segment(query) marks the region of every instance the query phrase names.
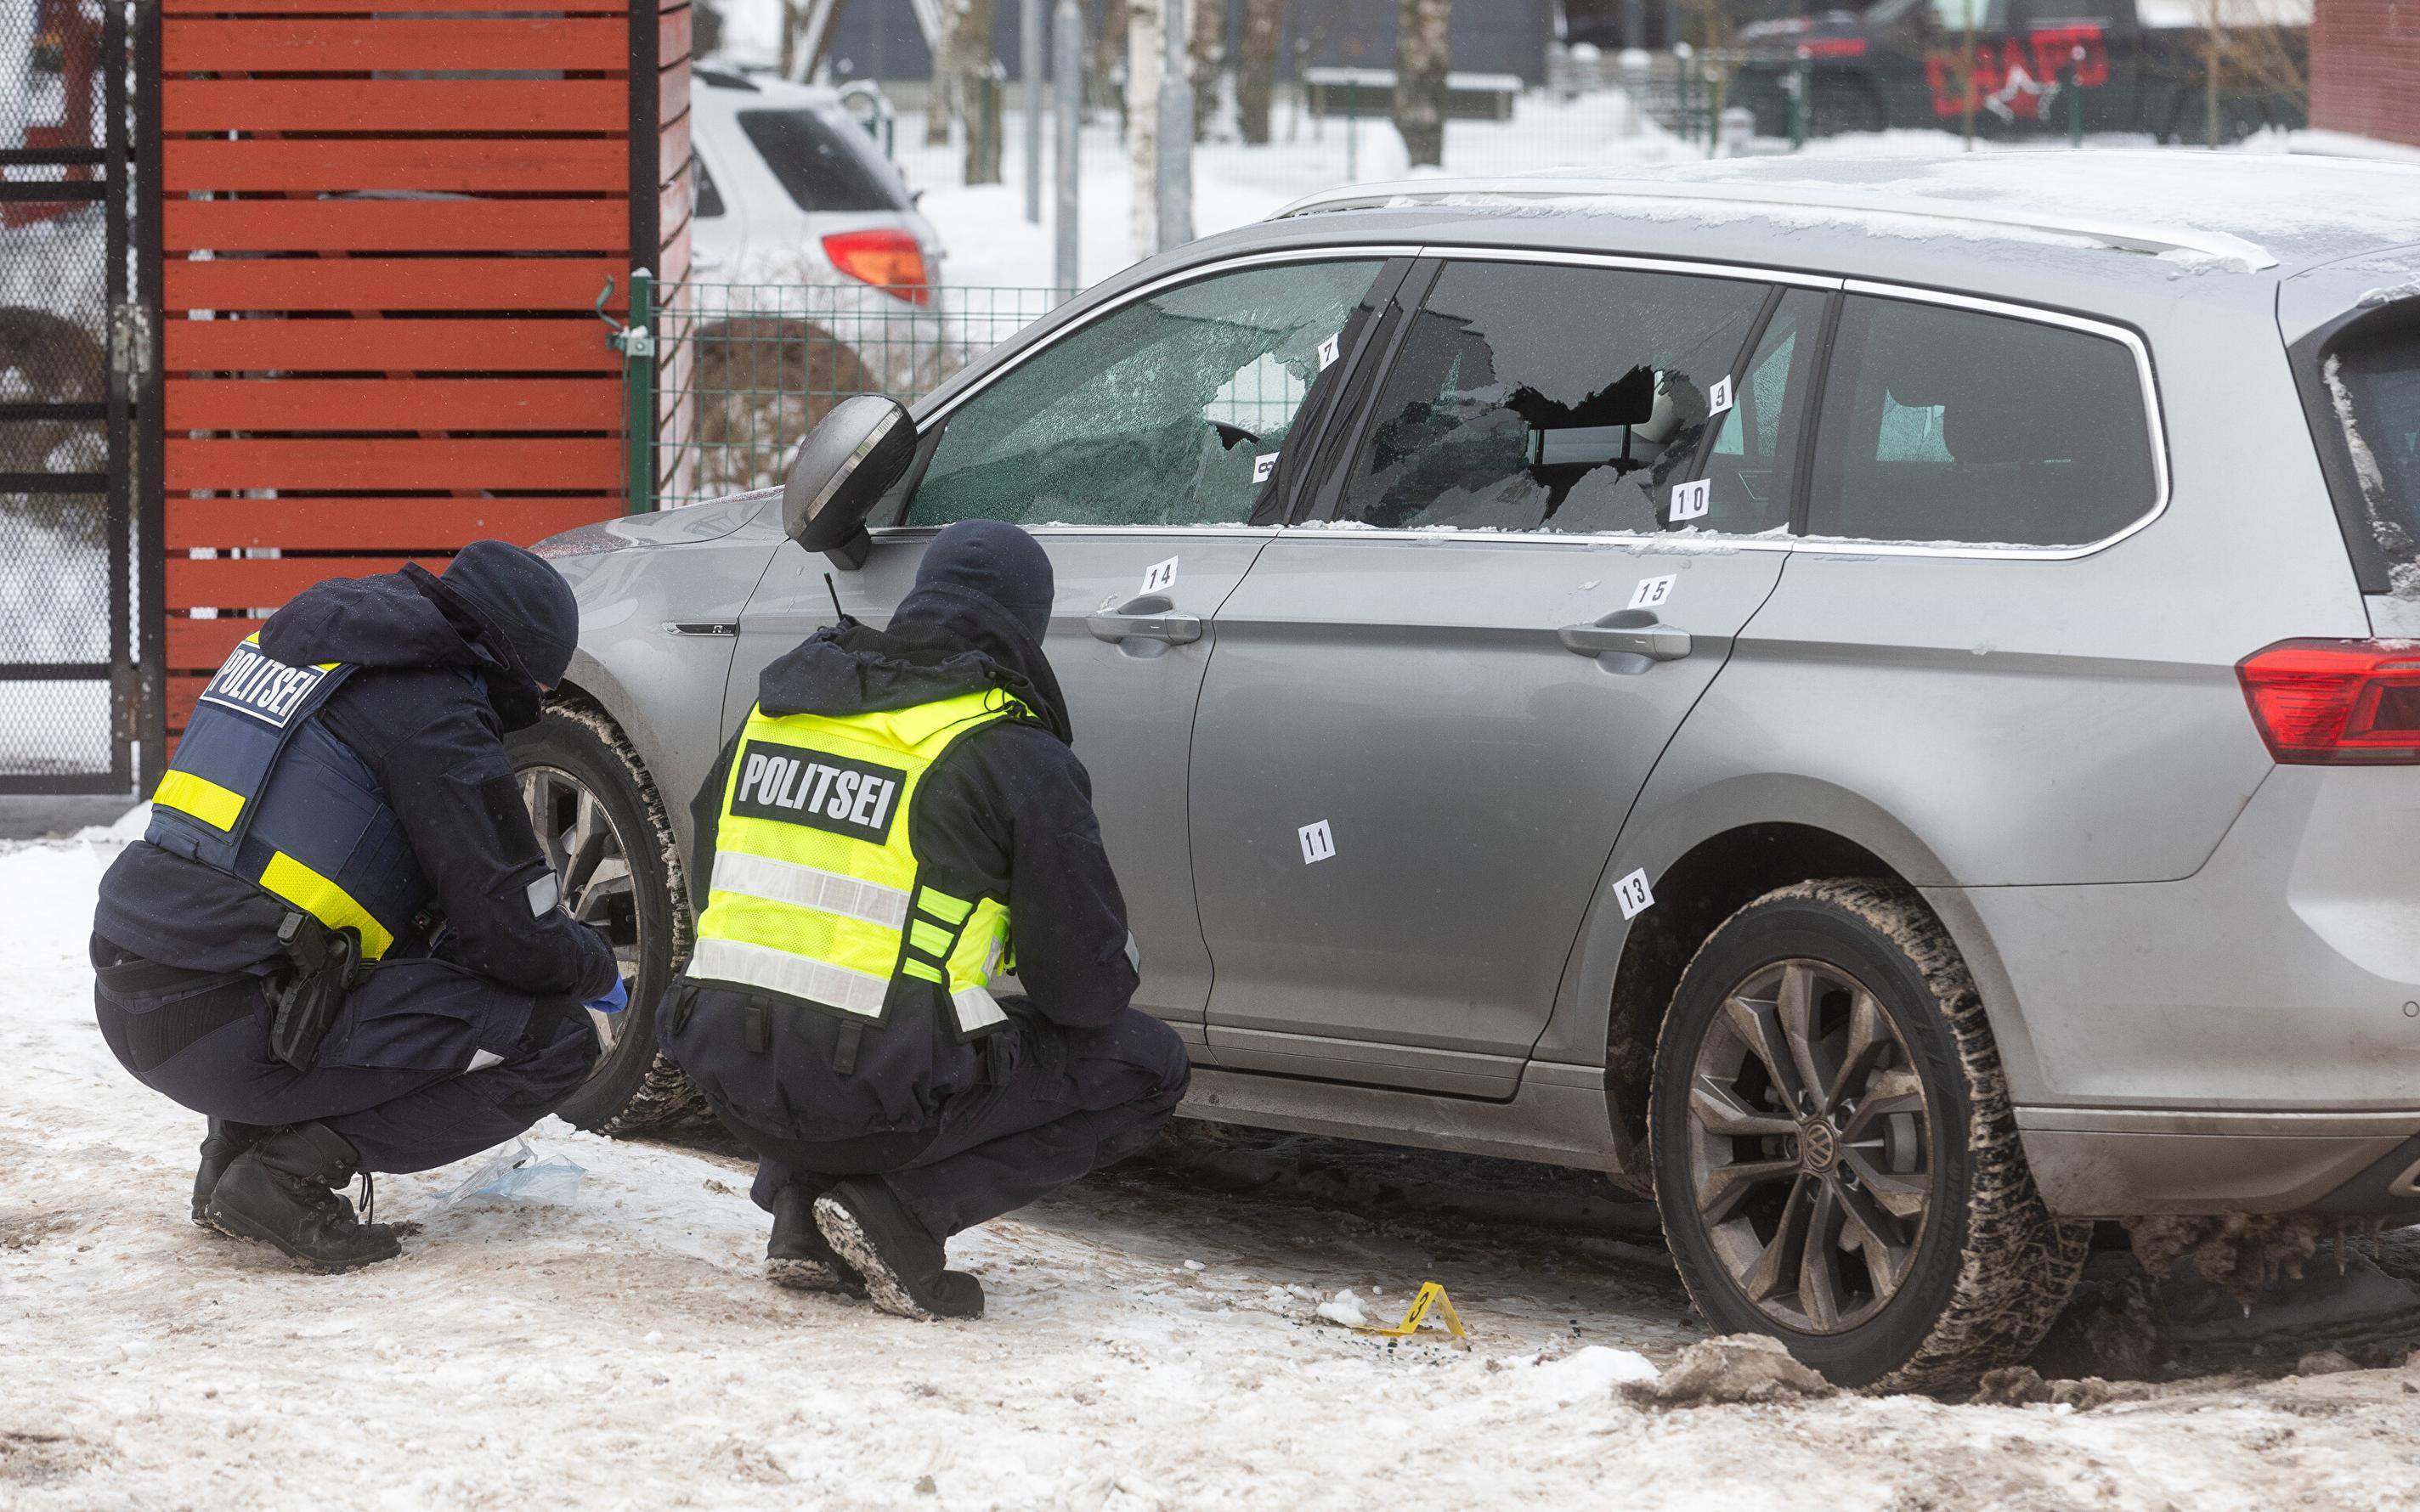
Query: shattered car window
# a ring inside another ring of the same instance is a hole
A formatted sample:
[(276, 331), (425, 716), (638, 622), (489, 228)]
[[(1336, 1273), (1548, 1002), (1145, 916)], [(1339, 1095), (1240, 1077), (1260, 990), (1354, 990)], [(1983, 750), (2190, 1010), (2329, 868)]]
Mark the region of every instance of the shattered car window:
[(1708, 391), (1730, 372), (1769, 292), (1761, 284), (1617, 270), (1499, 263), (1461, 263), (1446, 267), (1412, 323), (1380, 394), (1339, 515), (1385, 529), (1434, 527), (1555, 532), (1653, 532), (1678, 522), (1669, 519), (1669, 484), (1685, 480), (1711, 416)]
[(1266, 267), (1210, 277), (1138, 301), (1058, 342), (1014, 368), (952, 415), (907, 515), (909, 525), (939, 524), (966, 518), (1129, 526), (1246, 523), (1322, 362), (1321, 347), (1338, 334), (1382, 265), (1364, 260)]
[(1693, 521), (1699, 529), (1730, 533), (1758, 533), (1785, 524), (1791, 501), (1789, 460), (1800, 455), (1798, 437), (1825, 296), (1807, 290), (1792, 290), (1786, 294), (1763, 331), (1736, 392), (1732, 409), (1724, 415), (1704, 471), (1709, 484), (1706, 516)]
[(2138, 369), (2129, 348), (2105, 337), (2040, 322), (1917, 302), (1851, 296), (1843, 307), (1824, 393), (1808, 519), (1809, 534), (1879, 541), (2071, 547), (2102, 540), (2144, 515), (2156, 501), (2157, 483)]
[(2375, 540), (2386, 560), (2391, 590), (2399, 596), (2420, 597), (2420, 332), (2408, 330), (2350, 346), (2328, 358), (2325, 368), (2331, 396), (2349, 446)]

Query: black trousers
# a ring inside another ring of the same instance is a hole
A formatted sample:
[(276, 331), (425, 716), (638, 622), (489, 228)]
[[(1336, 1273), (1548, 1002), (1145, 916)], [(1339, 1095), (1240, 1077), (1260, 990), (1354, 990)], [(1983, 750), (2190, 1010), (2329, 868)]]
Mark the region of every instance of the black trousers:
[[(760, 1156), (752, 1197), (768, 1210), (780, 1188), (799, 1183), (819, 1192), (848, 1177), (878, 1176), (938, 1241), (1027, 1205), (1062, 1186), (1145, 1148), (1182, 1100), (1189, 1081), (1189, 1057), (1174, 1030), (1147, 1013), (1128, 1009), (1104, 1029), (1070, 1031), (1030, 1013), (1013, 1013), (1014, 1066), (996, 1085), (977, 1085), (944, 1097), (931, 1127), (838, 1139), (804, 1139), (795, 1132), (766, 1129), (736, 1107), (783, 1101), (780, 1097), (707, 1095), (728, 1128)], [(751, 1060), (773, 1075), (770, 1057), (717, 1056), (717, 1083), (734, 1093)]]
[[(263, 985), (253, 979), (154, 997), (120, 997), (96, 985), (96, 1014), (104, 1038), (121, 1062), (142, 1084), (199, 1114), (255, 1126), (319, 1121), (349, 1140), (373, 1172), (411, 1172), (448, 1164), (521, 1134), (581, 1087), (597, 1054), (595, 1029), (580, 1006), (520, 993), (439, 961), (411, 961), (375, 966), (333, 1024), (312, 1070), (298, 1072), (271, 1054), (268, 1033), (271, 1011)], [(182, 1029), (216, 1024), (184, 1043)]]

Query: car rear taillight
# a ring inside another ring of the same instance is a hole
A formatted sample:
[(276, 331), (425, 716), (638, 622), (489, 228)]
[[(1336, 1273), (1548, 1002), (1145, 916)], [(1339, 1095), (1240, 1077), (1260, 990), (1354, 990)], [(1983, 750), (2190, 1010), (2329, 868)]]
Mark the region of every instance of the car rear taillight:
[(838, 233), (822, 238), (825, 254), (839, 270), (914, 304), (926, 305), (931, 301), (922, 248), (912, 235), (903, 231), (884, 228)]
[(2420, 764), (2420, 641), (2308, 639), (2280, 641), (2242, 660), (2237, 669), (2254, 720), (2276, 762), (2300, 764)]

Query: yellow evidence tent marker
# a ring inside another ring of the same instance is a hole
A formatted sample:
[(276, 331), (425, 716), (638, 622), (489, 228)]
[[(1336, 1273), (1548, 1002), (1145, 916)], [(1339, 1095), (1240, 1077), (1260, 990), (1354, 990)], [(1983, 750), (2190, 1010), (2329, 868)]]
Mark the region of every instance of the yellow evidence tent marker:
[(1375, 1336), (1401, 1337), (1411, 1335), (1417, 1331), (1434, 1307), (1442, 1319), (1448, 1331), (1456, 1338), (1466, 1337), (1465, 1329), (1444, 1288), (1436, 1282), (1427, 1282), (1420, 1287), (1404, 1319), (1397, 1326), (1384, 1328), (1366, 1326), (1356, 1329), (1357, 1333)]

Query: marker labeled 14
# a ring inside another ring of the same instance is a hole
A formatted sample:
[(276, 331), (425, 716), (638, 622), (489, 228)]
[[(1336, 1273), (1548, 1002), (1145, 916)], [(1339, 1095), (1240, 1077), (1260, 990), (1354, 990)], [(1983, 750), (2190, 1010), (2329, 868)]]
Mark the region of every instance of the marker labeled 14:
[(1144, 595), (1158, 593), (1171, 587), (1176, 579), (1180, 558), (1172, 557), (1146, 568), (1140, 591)]

